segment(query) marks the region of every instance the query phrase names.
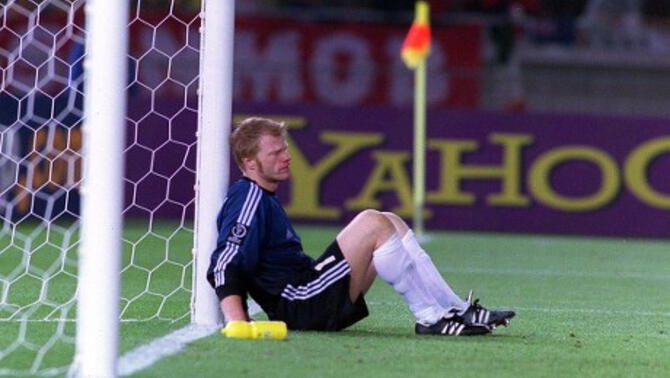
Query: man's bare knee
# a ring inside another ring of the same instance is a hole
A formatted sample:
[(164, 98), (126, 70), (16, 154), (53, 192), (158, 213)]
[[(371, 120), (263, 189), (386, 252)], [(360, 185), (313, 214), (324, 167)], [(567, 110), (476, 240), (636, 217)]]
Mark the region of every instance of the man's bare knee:
[(395, 228), (397, 233), (402, 237), (410, 230), (409, 226), (404, 222), (404, 220), (394, 213), (390, 212), (382, 212), (383, 215), (392, 223)]
[(376, 218), (377, 218), (383, 213), (379, 211), (374, 209), (365, 209), (356, 215), (355, 220), (363, 221), (368, 222), (374, 222)]
[(383, 213), (379, 211), (371, 209), (367, 209), (360, 213), (359, 215), (367, 231), (374, 234), (378, 241), (377, 246), (381, 245), (396, 229), (392, 221)]
[(384, 214), (384, 213), (377, 210), (371, 209), (366, 209), (357, 215), (357, 218), (361, 217), (361, 220), (372, 225), (385, 226), (388, 220)]

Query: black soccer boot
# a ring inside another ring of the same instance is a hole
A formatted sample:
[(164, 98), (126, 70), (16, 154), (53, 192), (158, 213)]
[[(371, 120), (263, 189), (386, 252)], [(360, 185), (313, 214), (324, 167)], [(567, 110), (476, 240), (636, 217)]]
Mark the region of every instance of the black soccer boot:
[(490, 328), (485, 325), (466, 324), (462, 317), (455, 315), (449, 318), (443, 318), (431, 325), (424, 325), (420, 323), (416, 323), (415, 328), (415, 333), (418, 335), (430, 335), (453, 336), (469, 336), (484, 335), (490, 333)]
[(472, 302), (472, 291), (470, 291), (466, 301), (469, 305), (465, 312), (460, 315), (464, 320), (466, 324), (473, 325), (483, 325), (487, 326), (491, 329), (494, 329), (498, 326), (502, 325), (506, 326), (510, 323), (510, 319), (515, 316), (515, 312), (511, 310), (488, 310), (479, 304), (479, 298)]

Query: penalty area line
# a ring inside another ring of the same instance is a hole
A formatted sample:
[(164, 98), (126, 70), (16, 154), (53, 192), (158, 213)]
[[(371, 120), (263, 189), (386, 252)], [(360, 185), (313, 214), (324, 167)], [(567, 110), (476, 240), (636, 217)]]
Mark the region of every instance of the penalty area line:
[(118, 368), (118, 374), (121, 376), (128, 376), (144, 369), (152, 365), (163, 358), (173, 355), (179, 352), (188, 344), (199, 339), (209, 336), (218, 331), (219, 326), (191, 324), (182, 328), (134, 349), (125, 354), (119, 359)]
[[(164, 358), (178, 353), (190, 343), (211, 335), (217, 332), (221, 327), (218, 325), (206, 325), (190, 324), (184, 327), (159, 338), (153, 340), (147, 344), (142, 345), (128, 352), (121, 356), (118, 362), (118, 372), (119, 376), (128, 376), (147, 368)], [(248, 305), (250, 317), (261, 311), (260, 307), (254, 301), (249, 301)]]

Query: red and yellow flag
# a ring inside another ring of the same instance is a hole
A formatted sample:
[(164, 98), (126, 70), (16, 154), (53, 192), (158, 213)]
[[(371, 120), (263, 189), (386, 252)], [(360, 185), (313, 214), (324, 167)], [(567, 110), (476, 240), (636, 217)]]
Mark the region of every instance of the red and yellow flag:
[(403, 60), (410, 69), (416, 69), (420, 62), (426, 59), (430, 51), (431, 37), (429, 22), (429, 8), (427, 2), (419, 0), (416, 4), (416, 12), (414, 21), (402, 45), (401, 54)]

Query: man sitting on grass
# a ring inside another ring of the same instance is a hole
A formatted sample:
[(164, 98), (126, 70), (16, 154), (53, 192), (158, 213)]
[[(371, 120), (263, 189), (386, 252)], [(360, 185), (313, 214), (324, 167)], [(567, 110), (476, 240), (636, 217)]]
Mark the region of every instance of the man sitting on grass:
[(249, 118), (240, 123), (231, 135), (231, 146), (234, 157), (244, 177), (231, 185), (217, 221), (219, 232), (217, 246), (211, 257), (208, 279), (220, 300), (220, 306), (226, 321), (249, 320), (245, 297), (249, 294), (267, 314), (270, 319), (284, 321), (290, 329), (334, 331), (343, 329), (366, 317), (369, 313), (363, 296), (378, 275), (401, 294), (416, 319), (415, 332), (421, 335), (480, 335), (490, 333), (496, 326), (508, 324), (515, 312), (487, 310), (469, 297), (465, 300), (459, 298), (441, 276), (404, 221), (392, 213), (369, 210), (360, 213), (347, 225), (319, 258), (314, 260), (303, 252), (301, 242), (274, 192), (282, 182), (290, 178), (290, 157), (286, 138), (287, 132), (284, 124), (262, 118)]

